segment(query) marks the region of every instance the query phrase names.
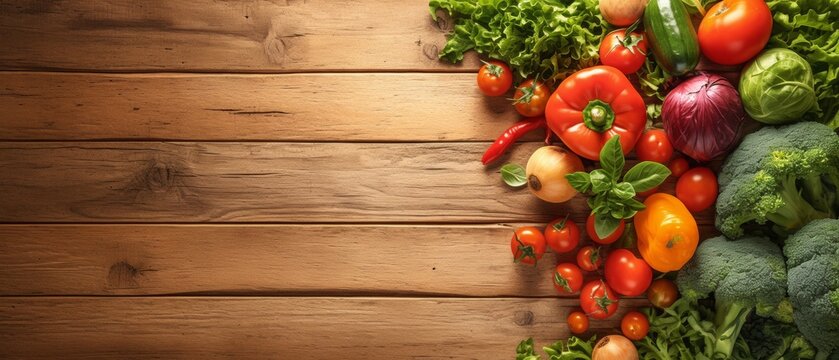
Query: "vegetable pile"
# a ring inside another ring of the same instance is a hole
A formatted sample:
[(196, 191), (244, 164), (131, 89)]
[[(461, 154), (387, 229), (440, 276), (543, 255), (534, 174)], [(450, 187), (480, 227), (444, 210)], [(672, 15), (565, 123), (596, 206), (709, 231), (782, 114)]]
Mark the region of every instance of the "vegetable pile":
[[(540, 349), (552, 360), (571, 359), (607, 360), (616, 359), (839, 359), (839, 134), (839, 0), (430, 0), (431, 17), (449, 14), (456, 23), (439, 58), (454, 62), (462, 60), (464, 52), (474, 50), (486, 58), (477, 76), (478, 89), (487, 96), (509, 96), (522, 119), (501, 135), (480, 160), (491, 167), (523, 134), (546, 128), (546, 145), (533, 152), (525, 167), (511, 162), (500, 167), (501, 178), (509, 187), (525, 187), (545, 202), (563, 203), (577, 196), (587, 197), (588, 215), (583, 229), (566, 213), (544, 227), (517, 227), (509, 241), (514, 262), (533, 267), (550, 251), (558, 255), (557, 263), (550, 281), (560, 296), (578, 296), (580, 309), (569, 311), (565, 320), (572, 336)], [(651, 307), (626, 312), (614, 333), (598, 338), (589, 331), (590, 321), (613, 318), (623, 298), (646, 295)], [(531, 338), (518, 345), (516, 359), (536, 360), (543, 357)], [(713, 211), (717, 233), (701, 234), (694, 215)], [(661, 186), (670, 177), (675, 178), (675, 190)]]

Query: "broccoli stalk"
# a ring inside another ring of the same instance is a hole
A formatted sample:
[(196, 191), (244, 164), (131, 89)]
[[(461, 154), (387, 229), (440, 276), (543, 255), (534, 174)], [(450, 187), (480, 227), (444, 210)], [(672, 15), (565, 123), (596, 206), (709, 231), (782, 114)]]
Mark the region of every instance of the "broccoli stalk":
[[(781, 200), (785, 205), (778, 208), (774, 211), (766, 214), (766, 219), (781, 227), (781, 229), (776, 230), (782, 232), (786, 230), (799, 228), (813, 220), (830, 217), (830, 213), (817, 210), (813, 205), (804, 198), (796, 185), (796, 178), (792, 175), (787, 175), (779, 178), (775, 178), (779, 180), (778, 193)], [(824, 192), (821, 187), (821, 182), (818, 174), (804, 177), (804, 189), (808, 189), (813, 199), (824, 199)], [(817, 181), (818, 185), (812, 182)]]
[(762, 316), (772, 315), (779, 307), (786, 294), (786, 271), (783, 256), (779, 247), (767, 239), (751, 237), (731, 242), (722, 236), (702, 241), (693, 258), (678, 274), (677, 281), (680, 291), (685, 298), (695, 300), (706, 298), (714, 293), (716, 313), (714, 320), (714, 357), (729, 358), (734, 350), (743, 325), (753, 311)]

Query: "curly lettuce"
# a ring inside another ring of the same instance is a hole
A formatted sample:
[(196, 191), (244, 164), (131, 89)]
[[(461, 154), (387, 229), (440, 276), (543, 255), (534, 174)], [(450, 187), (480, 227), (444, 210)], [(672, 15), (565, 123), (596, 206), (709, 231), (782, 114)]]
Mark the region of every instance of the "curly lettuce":
[(814, 84), (818, 105), (805, 115), (805, 120), (815, 120), (826, 124), (832, 129), (839, 129), (839, 0), (772, 0), (767, 2), (774, 16), (773, 33), (767, 48), (787, 48), (796, 52), (809, 62), (813, 70)]

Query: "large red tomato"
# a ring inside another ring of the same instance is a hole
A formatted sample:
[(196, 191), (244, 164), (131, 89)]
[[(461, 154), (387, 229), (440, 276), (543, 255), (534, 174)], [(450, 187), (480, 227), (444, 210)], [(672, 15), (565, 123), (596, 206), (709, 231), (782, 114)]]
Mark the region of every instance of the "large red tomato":
[(696, 167), (685, 172), (678, 180), (676, 184), (675, 193), (678, 199), (692, 212), (699, 212), (708, 208), (715, 202), (718, 194), (718, 188), (717, 179), (713, 171), (706, 167)]
[(627, 29), (619, 29), (611, 32), (604, 37), (599, 48), (600, 60), (603, 65), (612, 66), (618, 69), (625, 74), (629, 74), (634, 73), (639, 70), (645, 61), (647, 53), (647, 44), (643, 34), (636, 32), (627, 33)]
[(611, 316), (617, 311), (619, 298), (617, 294), (602, 280), (597, 280), (587, 283), (582, 289), (580, 295), (580, 304), (586, 315), (593, 319), (605, 319)]
[(637, 296), (643, 294), (647, 289), (652, 281), (652, 270), (648, 264), (642, 259), (638, 258), (630, 251), (626, 249), (616, 249), (608, 255), (604, 268), (604, 274), (607, 282), (611, 288), (621, 295), (630, 296)]
[(766, 45), (771, 35), (773, 21), (771, 12), (764, 0), (723, 0), (710, 8), (700, 24), (698, 30), (698, 39), (701, 51), (705, 56), (714, 62), (725, 65), (734, 65), (744, 63), (758, 54)]

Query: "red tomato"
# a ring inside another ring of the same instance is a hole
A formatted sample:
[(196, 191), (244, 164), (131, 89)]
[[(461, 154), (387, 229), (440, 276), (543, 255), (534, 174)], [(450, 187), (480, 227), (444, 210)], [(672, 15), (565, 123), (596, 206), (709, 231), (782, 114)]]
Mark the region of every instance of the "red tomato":
[(556, 266), (554, 277), (554, 286), (560, 294), (573, 294), (578, 292), (582, 286), (583, 278), (582, 272), (578, 266), (572, 263), (562, 263)]
[(773, 22), (772, 15), (769, 8), (764, 0), (724, 0), (711, 7), (700, 23), (697, 34), (701, 51), (706, 57), (714, 62), (725, 65), (734, 65), (743, 63), (757, 55), (766, 45), (771, 35)]
[(606, 319), (615, 313), (618, 307), (618, 303), (619, 299), (617, 294), (602, 280), (596, 280), (588, 283), (581, 289), (580, 300), (581, 306), (587, 316), (593, 319)]
[(514, 105), (519, 114), (526, 117), (533, 117), (540, 116), (544, 114), (549, 95), (549, 89), (541, 81), (526, 80), (517, 87), (514, 96)]
[(576, 259), (578, 264), (580, 268), (586, 271), (596, 271), (603, 262), (602, 248), (589, 245), (581, 248), (577, 254)]
[(670, 307), (678, 298), (678, 290), (675, 284), (670, 280), (664, 278), (653, 281), (648, 290), (647, 297), (653, 306), (663, 309)]
[(626, 29), (619, 29), (611, 32), (604, 37), (600, 45), (599, 53), (602, 64), (616, 68), (625, 74), (629, 74), (634, 73), (639, 70), (645, 61), (647, 52), (647, 43), (643, 34), (636, 32), (632, 32), (626, 37)]
[(696, 167), (685, 172), (677, 181), (675, 190), (676, 196), (692, 212), (698, 212), (706, 209), (714, 203), (718, 194), (718, 186), (715, 174), (709, 169), (705, 167)]
[(568, 314), (567, 321), (570, 332), (576, 334), (581, 334), (587, 331), (589, 327), (589, 320), (583, 312), (579, 311), (575, 311)]
[(487, 96), (500, 96), (507, 92), (512, 85), (513, 77), (511, 70), (505, 63), (496, 60), (492, 60), (488, 62), (485, 62), (478, 72), (477, 81), (479, 89)]
[(538, 260), (543, 256), (546, 248), (546, 242), (544, 237), (540, 230), (531, 226), (526, 226), (517, 228), (511, 240), (511, 248), (514, 258), (514, 262), (520, 262), (526, 264), (535, 265)]
[(604, 275), (608, 285), (619, 294), (626, 296), (637, 296), (643, 294), (647, 289), (652, 281), (652, 269), (644, 260), (637, 257), (630, 251), (626, 249), (616, 249), (609, 254), (604, 265)]
[(580, 232), (578, 226), (566, 216), (565, 218), (557, 219), (548, 224), (545, 229), (545, 235), (548, 246), (557, 254), (566, 253), (572, 251), (578, 246), (580, 239)]
[(621, 321), (621, 329), (624, 336), (629, 339), (635, 341), (639, 341), (645, 337), (648, 333), (650, 324), (646, 315), (637, 311), (631, 311), (624, 315)]
[(671, 172), (671, 175), (678, 178), (684, 174), (689, 168), (689, 163), (684, 157), (680, 156), (673, 159), (669, 162), (668, 167)]
[(587, 233), (591, 240), (599, 244), (606, 245), (610, 244), (618, 240), (623, 233), (625, 226), (625, 221), (621, 219), (618, 227), (613, 233), (602, 239), (597, 236), (594, 226), (595, 220), (595, 216), (592, 212), (587, 219), (586, 224), (586, 229)]
[(669, 161), (673, 154), (673, 148), (663, 129), (651, 129), (644, 132), (639, 139), (636, 145), (635, 150), (638, 160), (645, 161), (652, 161), (664, 164)]

